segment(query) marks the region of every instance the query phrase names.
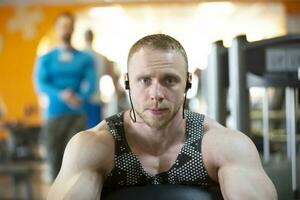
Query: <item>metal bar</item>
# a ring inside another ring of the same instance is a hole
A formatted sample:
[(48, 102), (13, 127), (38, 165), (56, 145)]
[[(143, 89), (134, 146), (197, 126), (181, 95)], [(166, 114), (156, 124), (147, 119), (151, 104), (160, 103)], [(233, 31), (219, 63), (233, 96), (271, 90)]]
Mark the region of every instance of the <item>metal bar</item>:
[(249, 110), (249, 91), (246, 84), (246, 76), (247, 70), (245, 64), (245, 57), (243, 49), (247, 41), (245, 36), (240, 36), (233, 39), (232, 45), (229, 49), (229, 88), (230, 106), (232, 121), (232, 128), (239, 130), (245, 134), (249, 134), (250, 130), (250, 126), (249, 119), (250, 121)]
[(209, 80), (213, 80), (214, 81), (209, 81), (210, 87), (211, 89), (208, 91), (209, 95), (209, 104), (208, 102), (210, 116), (221, 124), (226, 126), (226, 97), (225, 78), (226, 74), (225, 73), (225, 64), (227, 63), (222, 63), (221, 57), (223, 51), (227, 51), (226, 50), (224, 46), (223, 48), (222, 41), (218, 41), (212, 44), (212, 50), (209, 59), (208, 73), (207, 75)]
[(270, 148), (269, 131), (269, 110), (268, 112), (269, 106), (268, 89), (269, 88), (264, 88), (264, 92), (262, 105), (263, 123), (263, 154), (264, 162), (267, 163), (270, 159)]
[(290, 129), (290, 138), (291, 144), (290, 148), (291, 154), (292, 182), (292, 189), (294, 193), (297, 191), (297, 173), (296, 154), (296, 110), (295, 93), (296, 88), (290, 88), (290, 87), (286, 89), (286, 95), (289, 96), (289, 103), (290, 105), (285, 109), (287, 109), (286, 113), (287, 113), (286, 119), (287, 117), (287, 123), (289, 123)]
[(290, 160), (291, 156), (291, 127), (289, 122), (290, 120), (288, 116), (290, 115), (291, 106), (290, 101), (289, 88), (285, 88), (285, 104), (286, 110), (285, 108), (286, 114), (286, 133), (287, 149), (287, 156)]
[(31, 175), (27, 174), (25, 175), (24, 175), (23, 179), (25, 186), (25, 199), (27, 200), (31, 200), (32, 198), (33, 200), (32, 195), (30, 180), (30, 176)]

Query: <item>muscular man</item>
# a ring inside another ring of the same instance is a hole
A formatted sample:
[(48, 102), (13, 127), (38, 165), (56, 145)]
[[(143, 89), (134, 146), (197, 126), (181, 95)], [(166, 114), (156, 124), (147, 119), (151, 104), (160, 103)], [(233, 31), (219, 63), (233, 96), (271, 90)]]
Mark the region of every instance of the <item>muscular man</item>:
[[(72, 13), (65, 12), (58, 15), (55, 22), (55, 29), (59, 41), (57, 47), (37, 59), (35, 74), (34, 73), (35, 84), (39, 94), (47, 97), (49, 103), (44, 112), (45, 124), (42, 131), (44, 135), (44, 141), (47, 151), (47, 159), (49, 164), (51, 179), (54, 180), (58, 173), (60, 168), (65, 147), (70, 138), (78, 132), (86, 129), (86, 120), (83, 105), (89, 99), (95, 88), (96, 80), (93, 58), (86, 53), (81, 52), (73, 48), (71, 44), (71, 39), (74, 27), (75, 20)], [(83, 87), (84, 83), (86, 87)]]
[(50, 190), (48, 199), (99, 199), (102, 192), (128, 186), (154, 184), (174, 184), (195, 185), (201, 187), (207, 187), (219, 183), (224, 199), (233, 200), (237, 199), (250, 200), (256, 199), (271, 200), (278, 198), (273, 184), (264, 171), (262, 167), (258, 153), (252, 141), (243, 133), (223, 127), (215, 121), (204, 115), (187, 111), (183, 112), (183, 106), (186, 92), (190, 86), (191, 76), (187, 71), (188, 63), (185, 51), (178, 41), (169, 36), (161, 34), (154, 34), (143, 38), (135, 43), (129, 52), (128, 61), (128, 73), (125, 78), (125, 83), (130, 92), (130, 96), (132, 100), (132, 110), (123, 112), (105, 120), (92, 129), (79, 133), (71, 139), (66, 149), (62, 166), (59, 174)]

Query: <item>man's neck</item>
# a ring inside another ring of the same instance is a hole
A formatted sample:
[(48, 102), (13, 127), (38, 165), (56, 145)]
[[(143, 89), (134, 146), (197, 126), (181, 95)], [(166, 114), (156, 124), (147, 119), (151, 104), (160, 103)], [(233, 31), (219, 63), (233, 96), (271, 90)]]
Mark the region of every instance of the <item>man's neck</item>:
[(92, 44), (88, 43), (87, 42), (85, 49), (87, 49), (92, 50), (93, 48)]
[(59, 48), (64, 49), (72, 49), (73, 48), (70, 41), (69, 42), (63, 41), (61, 41), (58, 45)]
[[(171, 146), (177, 144), (182, 144), (185, 140), (186, 135), (185, 133), (186, 121), (182, 117), (182, 109), (180, 109), (174, 117), (165, 127), (161, 128), (155, 128), (149, 127), (146, 123), (132, 122), (129, 116), (130, 113), (128, 112), (129, 126), (129, 130), (131, 131), (126, 131), (126, 135), (129, 141), (128, 142), (146, 149), (154, 154), (160, 154), (160, 152), (163, 152)], [(137, 121), (143, 120), (138, 117)]]

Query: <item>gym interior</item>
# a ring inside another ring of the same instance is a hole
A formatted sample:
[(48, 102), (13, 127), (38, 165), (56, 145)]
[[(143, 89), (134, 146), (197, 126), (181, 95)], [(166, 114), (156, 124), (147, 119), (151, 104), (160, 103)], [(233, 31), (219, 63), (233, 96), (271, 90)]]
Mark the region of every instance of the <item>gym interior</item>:
[(65, 11), (75, 13), (76, 20), (72, 42), (73, 46), (80, 50), (84, 50), (84, 31), (91, 28), (94, 33), (94, 49), (109, 59), (120, 88), (115, 88), (113, 78), (107, 74), (98, 79), (102, 105), (102, 117), (105, 118), (131, 107), (123, 82), (123, 75), (126, 71), (128, 50), (135, 41), (145, 35), (155, 33), (164, 33), (173, 36), (179, 40), (186, 50), (189, 61), (189, 72), (193, 73), (192, 87), (187, 94), (187, 109), (206, 114), (223, 125), (240, 131), (250, 137), (258, 149), (265, 170), (275, 185), (280, 200), (300, 199), (300, 110), (299, 106), (300, 68), (300, 2), (291, 0), (238, 0), (226, 1), (196, 0), (83, 0), (72, 1), (68, 0), (1, 0), (0, 5), (0, 199), (23, 199), (34, 200), (45, 199), (51, 183), (45, 158), (46, 151), (41, 141), (40, 131), (43, 124), (43, 110), (47, 105), (47, 98), (37, 94), (33, 81), (34, 68), (37, 57), (47, 53), (57, 42), (53, 28), (53, 22), (58, 14)]

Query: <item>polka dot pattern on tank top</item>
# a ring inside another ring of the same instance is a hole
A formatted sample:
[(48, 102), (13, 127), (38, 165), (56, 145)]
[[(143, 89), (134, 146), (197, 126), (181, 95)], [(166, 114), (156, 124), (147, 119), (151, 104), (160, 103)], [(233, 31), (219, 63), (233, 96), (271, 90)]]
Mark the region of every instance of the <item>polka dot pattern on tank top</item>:
[(123, 124), (123, 112), (106, 119), (109, 129), (115, 140), (115, 159), (114, 168), (108, 176), (104, 183), (104, 188), (106, 187), (115, 188), (127, 186), (153, 184), (182, 184), (206, 186), (212, 185), (214, 184), (210, 178), (204, 166), (201, 150), (201, 144), (204, 131), (203, 128), (204, 115), (189, 111), (185, 111), (187, 123), (186, 125), (187, 139), (182, 148), (173, 166), (166, 172), (160, 173), (154, 176), (150, 176), (143, 168), (139, 160), (131, 151), (126, 141)]

